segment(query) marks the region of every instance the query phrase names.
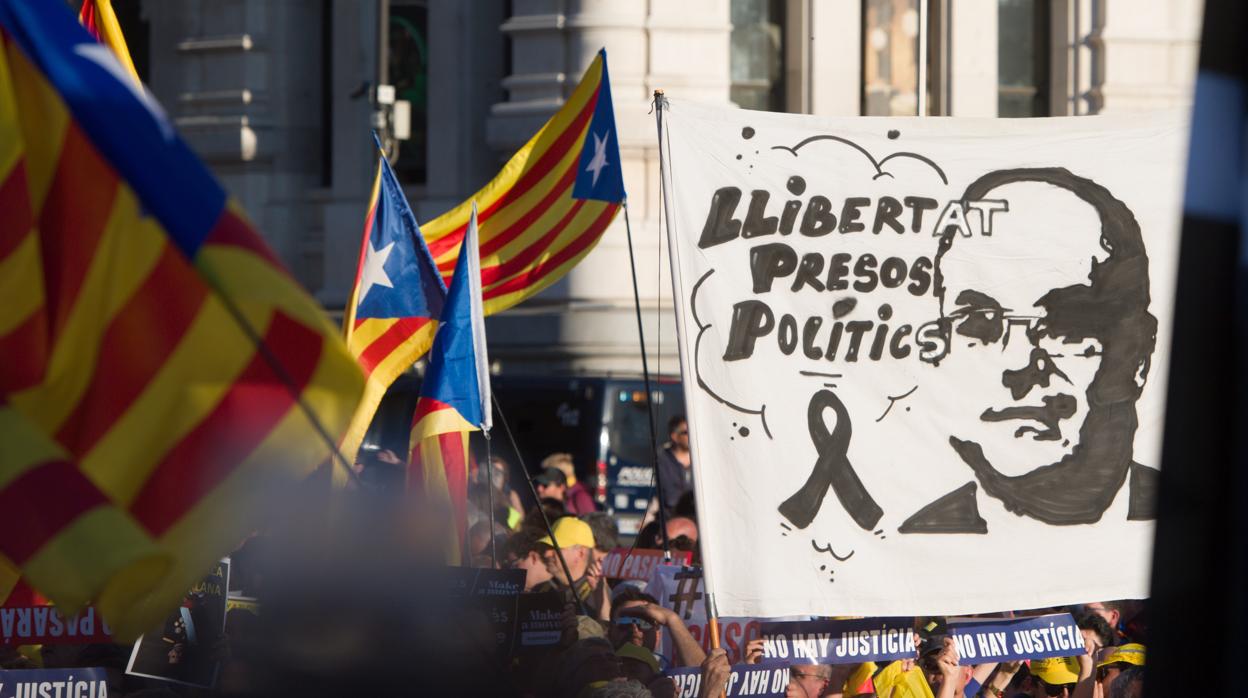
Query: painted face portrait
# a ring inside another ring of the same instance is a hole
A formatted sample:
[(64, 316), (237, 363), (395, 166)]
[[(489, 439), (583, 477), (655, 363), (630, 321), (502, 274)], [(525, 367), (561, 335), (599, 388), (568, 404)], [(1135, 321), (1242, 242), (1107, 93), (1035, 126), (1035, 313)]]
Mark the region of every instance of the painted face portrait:
[[(1057, 526), (1098, 521), (1133, 471), (1132, 448), (1138, 422), (1135, 407), (1145, 381), (1156, 341), (1157, 321), (1149, 312), (1148, 260), (1137, 221), (1125, 205), (1097, 183), (1057, 168), (998, 171), (982, 177), (966, 189), (965, 200), (1005, 199), (1015, 203), (1009, 212), (998, 217), (991, 235), (969, 237), (951, 229), (940, 239), (936, 262), (936, 291), (949, 350), (937, 365), (968, 380), (967, 393), (986, 396), (985, 403), (951, 418), (949, 444), (960, 460), (970, 467), (987, 495), (998, 499), (1010, 510)], [(1132, 501), (1135, 514), (1146, 505)]]

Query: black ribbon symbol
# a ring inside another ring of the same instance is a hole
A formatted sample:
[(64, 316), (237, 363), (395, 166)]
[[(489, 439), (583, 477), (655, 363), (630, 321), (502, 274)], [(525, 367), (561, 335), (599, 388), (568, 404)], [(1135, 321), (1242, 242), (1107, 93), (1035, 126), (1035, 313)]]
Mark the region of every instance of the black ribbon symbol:
[[(808, 409), (808, 425), (810, 436), (819, 456), (810, 475), (801, 488), (778, 507), (779, 512), (798, 529), (805, 529), (818, 513), (829, 486), (833, 489), (841, 504), (859, 526), (866, 530), (874, 529), (884, 512), (867, 491), (855, 471), (847, 456), (852, 429), (848, 411), (833, 391), (821, 390), (812, 396)], [(830, 407), (837, 417), (834, 429), (829, 433), (823, 418), (824, 409)]]

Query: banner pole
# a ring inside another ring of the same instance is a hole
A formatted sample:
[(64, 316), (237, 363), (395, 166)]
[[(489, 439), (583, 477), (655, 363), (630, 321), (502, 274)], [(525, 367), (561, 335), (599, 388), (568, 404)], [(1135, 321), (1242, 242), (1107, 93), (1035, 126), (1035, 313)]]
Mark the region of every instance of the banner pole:
[(545, 528), (551, 539), (553, 547), (568, 580), (568, 587), (581, 615), (589, 616), (583, 601), (577, 593), (575, 587), (575, 581), (557, 540), (550, 521), (541, 505), (541, 501), (514, 436), (496, 395), (490, 393), (496, 411), (523, 473), (530, 492), (533, 497)]
[[(683, 319), (684, 296), (681, 291), (677, 273), (678, 247), (672, 227), (669, 178), (671, 171), (665, 139), (663, 115), (667, 104), (663, 89), (655, 89), (654, 94), (654, 108), (658, 140), (661, 199), (661, 213), (666, 221), (669, 252), (669, 262), (672, 266), (673, 300), (675, 306), (682, 372), (682, 379), (690, 374), (688, 367), (691, 358), (686, 355), (686, 344), (681, 338), (684, 332)], [(707, 556), (703, 554), (702, 561), (705, 612), (707, 617), (711, 649), (720, 649), (718, 614)], [(699, 516), (699, 545), (705, 547), (707, 529), (701, 525), (706, 521), (706, 516)], [(696, 456), (696, 436), (691, 430), (690, 435), (691, 454)], [(695, 494), (699, 495), (701, 479), (695, 476), (694, 481)], [(698, 501), (705, 507), (706, 499), (698, 496)], [(695, 456), (693, 464), (699, 463)], [(686, 404), (687, 412), (691, 405)]]
[(667, 523), (663, 493), (663, 482), (658, 460), (658, 450), (657, 431), (653, 406), (653, 396), (640, 304), (637, 272), (628, 203), (626, 197), (622, 205), (623, 209), (634, 299), (634, 305), (640, 348), (644, 387), (646, 392), (646, 403), (650, 440), (650, 458), (655, 480), (655, 494), (658, 501), (658, 519), (665, 562), (671, 560), (670, 544), (666, 528)]
[(495, 534), (495, 507), (493, 493), (493, 469), (490, 431), (482, 427), (486, 445), (486, 472), (487, 498), (489, 510), (488, 522), (489, 526), (489, 540), (492, 568), (498, 570), (498, 563)]

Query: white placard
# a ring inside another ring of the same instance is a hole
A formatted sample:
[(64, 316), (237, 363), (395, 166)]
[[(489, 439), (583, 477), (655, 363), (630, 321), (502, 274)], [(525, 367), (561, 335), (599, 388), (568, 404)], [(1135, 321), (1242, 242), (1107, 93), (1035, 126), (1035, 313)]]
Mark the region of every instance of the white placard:
[(1043, 119), (831, 119), (711, 107), (675, 101), (665, 110), (667, 186), (675, 294), (708, 586), (724, 616), (959, 614), (1146, 596), (1177, 250), (1186, 115), (1176, 113)]

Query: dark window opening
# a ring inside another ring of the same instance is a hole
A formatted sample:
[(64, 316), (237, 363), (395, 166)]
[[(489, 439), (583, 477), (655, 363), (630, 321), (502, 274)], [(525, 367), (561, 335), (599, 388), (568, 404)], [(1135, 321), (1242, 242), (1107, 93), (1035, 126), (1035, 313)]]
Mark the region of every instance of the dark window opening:
[(427, 128), (428, 98), (427, 91), (429, 64), (428, 35), (428, 5), (423, 1), (393, 0), (390, 8), (389, 25), (389, 81), (395, 88), (395, 99), (410, 102), (410, 139), (399, 142), (398, 155), (393, 167), (404, 185), (423, 184), (427, 182)]
[(730, 99), (742, 108), (772, 111), (784, 111), (786, 107), (786, 88), (784, 63), (785, 49), (785, 0), (732, 0), (731, 5), (730, 69), (731, 75)]
[(1050, 33), (1050, 4), (1048, 0), (998, 0), (998, 117), (1030, 117), (1050, 115), (1050, 68), (1049, 55)]

